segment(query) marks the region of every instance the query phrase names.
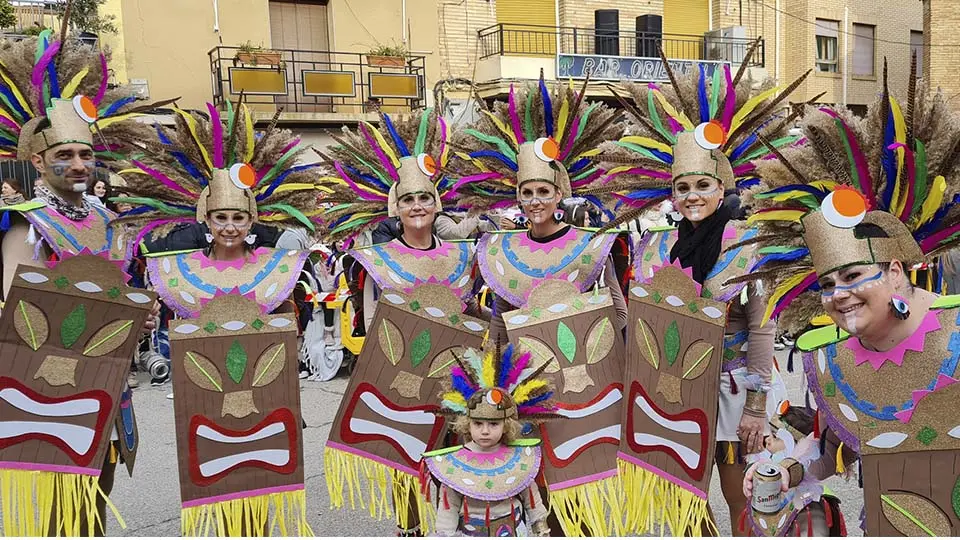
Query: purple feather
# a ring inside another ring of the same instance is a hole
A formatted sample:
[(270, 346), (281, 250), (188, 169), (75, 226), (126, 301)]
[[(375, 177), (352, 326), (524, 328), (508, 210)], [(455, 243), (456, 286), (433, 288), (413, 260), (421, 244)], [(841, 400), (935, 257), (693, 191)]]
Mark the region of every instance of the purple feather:
[(447, 200), (455, 198), (457, 194), (456, 191), (463, 186), (467, 184), (477, 182), (495, 179), (501, 176), (498, 172), (486, 172), (473, 175), (465, 176), (461, 178), (451, 187), (449, 191), (442, 196), (442, 199)]
[(21, 129), (17, 124), (8, 118), (0, 116), (0, 123), (9, 128), (15, 133), (20, 133)]
[(682, 126), (677, 120), (672, 117), (667, 118), (671, 133), (675, 135), (683, 130)]
[(103, 99), (104, 99), (107, 87), (107, 83), (109, 76), (107, 62), (105, 55), (101, 53), (100, 55), (101, 71), (101, 79), (100, 86), (97, 93), (92, 100), (95, 105), (99, 106)]
[(380, 160), (386, 172), (390, 175), (393, 180), (398, 181), (399, 179), (398, 173), (393, 164), (383, 151), (366, 126), (362, 122), (359, 126), (361, 132), (364, 136), (368, 143)]
[(198, 198), (198, 194), (189, 191), (173, 181), (161, 172), (150, 168), (136, 160), (132, 160), (132, 163), (137, 167), (158, 181), (165, 186), (173, 190), (188, 196), (192, 199)]
[(548, 414), (555, 413), (557, 409), (547, 408), (542, 406), (536, 405), (531, 406), (518, 406), (518, 413), (525, 415), (542, 414)]
[(470, 381), (463, 371), (459, 366), (454, 366), (451, 370), (451, 382), (453, 389), (459, 393), (468, 401), (476, 393), (477, 389)]
[(213, 149), (213, 162), (214, 167), (220, 169), (224, 168), (223, 127), (219, 112), (212, 103), (207, 103), (208, 111), (210, 115)]
[(526, 352), (517, 359), (515, 364), (507, 374), (504, 380), (503, 388), (509, 389), (515, 384), (516, 384), (523, 370), (527, 368), (532, 358), (532, 354), (530, 352)]
[(821, 108), (820, 110), (833, 117), (838, 124), (838, 128), (842, 128), (850, 147), (858, 177), (858, 186), (868, 202), (868, 210), (877, 208), (877, 203), (873, 189), (873, 184), (866, 158), (859, 146), (858, 141), (847, 123), (842, 120), (836, 112), (829, 108)]
[(726, 84), (726, 94), (723, 114), (722, 119), (722, 123), (725, 133), (729, 131), (733, 119), (736, 100), (736, 90), (734, 88), (729, 64), (724, 64), (724, 73)]
[(517, 110), (515, 96), (514, 87), (511, 83), (508, 101), (508, 110), (511, 120), (512, 128), (517, 139), (518, 145), (526, 142), (521, 125), (519, 116)]
[(361, 199), (372, 201), (386, 201), (388, 197), (383, 195), (379, 195), (372, 193), (368, 190), (361, 189), (347, 174), (343, 169), (339, 161), (334, 162), (334, 166), (340, 175), (349, 186)]
[(733, 168), (733, 172), (736, 177), (742, 176), (751, 172), (755, 170), (756, 166), (751, 162), (747, 162), (739, 165)]
[(45, 111), (43, 86), (47, 67), (54, 58), (60, 49), (61, 45), (59, 41), (54, 43), (45, 50), (43, 54), (38, 60), (33, 70), (31, 80), (32, 85), (38, 90), (38, 115), (42, 115), (42, 111)]
[(579, 131), (579, 127), (581, 119), (581, 115), (577, 115), (573, 120), (569, 134), (564, 142), (564, 149), (559, 156), (559, 160), (565, 160), (572, 149), (575, 140)]
[(135, 239), (134, 246), (139, 246), (145, 236), (156, 228), (170, 223), (191, 222), (195, 222), (195, 218), (191, 217), (183, 217), (179, 218), (174, 218), (157, 220), (150, 223), (142, 228), (137, 235)]
[(571, 183), (571, 188), (578, 188), (589, 184), (604, 174), (605, 174), (605, 171), (601, 169), (598, 169), (591, 174), (584, 178), (580, 180), (575, 181)]

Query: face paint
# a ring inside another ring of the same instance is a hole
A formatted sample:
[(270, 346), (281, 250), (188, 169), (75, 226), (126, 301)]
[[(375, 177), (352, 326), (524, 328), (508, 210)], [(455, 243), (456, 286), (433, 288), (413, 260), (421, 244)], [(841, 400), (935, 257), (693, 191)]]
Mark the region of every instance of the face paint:
[(838, 292), (845, 291), (855, 293), (874, 287), (883, 283), (883, 274), (881, 270), (876, 275), (862, 279), (849, 285), (841, 286), (834, 286), (832, 290), (821, 292), (821, 300), (826, 303), (833, 301), (833, 296)]
[(851, 312), (844, 315), (845, 322), (846, 326), (846, 331), (851, 335), (857, 335), (857, 317), (855, 312)]

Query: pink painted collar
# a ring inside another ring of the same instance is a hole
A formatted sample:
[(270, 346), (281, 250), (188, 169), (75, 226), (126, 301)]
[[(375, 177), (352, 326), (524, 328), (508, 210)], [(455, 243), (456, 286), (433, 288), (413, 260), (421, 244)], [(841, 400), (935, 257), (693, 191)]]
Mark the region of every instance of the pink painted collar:
[(925, 336), (930, 333), (941, 329), (941, 324), (938, 318), (939, 310), (930, 310), (916, 331), (909, 337), (890, 350), (880, 352), (867, 350), (855, 336), (845, 341), (845, 346), (853, 353), (856, 367), (868, 361), (876, 372), (888, 361), (898, 366), (903, 366), (904, 356), (907, 350), (922, 352), (924, 348)]
[(213, 260), (206, 256), (202, 250), (192, 253), (191, 258), (199, 262), (201, 266), (201, 270), (212, 267), (221, 272), (229, 268), (233, 268), (238, 270), (242, 269), (245, 264), (252, 264), (257, 263), (259, 256), (267, 254), (271, 251), (264, 247), (259, 247), (252, 252), (246, 257), (230, 261), (223, 261)]
[(466, 461), (470, 461), (480, 465), (486, 464), (495, 465), (498, 461), (505, 461), (509, 456), (512, 451), (511, 447), (501, 443), (496, 451), (490, 452), (476, 452), (466, 447), (458, 451), (458, 456)]
[(920, 401), (929, 394), (936, 392), (944, 388), (960, 382), (956, 379), (945, 375), (941, 373), (938, 376), (932, 391), (927, 389), (917, 390), (913, 390), (911, 398), (913, 403), (913, 407), (895, 413), (894, 416), (902, 423), (909, 423)]
[(408, 255), (418, 259), (425, 257), (435, 261), (439, 258), (447, 257), (450, 253), (454, 246), (452, 243), (442, 243), (440, 239), (435, 237), (436, 247), (432, 249), (425, 250), (421, 250), (407, 246), (400, 239), (395, 239), (392, 243), (393, 249), (399, 254)]
[(556, 249), (563, 250), (572, 242), (576, 240), (578, 231), (573, 227), (571, 227), (563, 236), (546, 243), (541, 243), (531, 239), (528, 232), (523, 232), (519, 233), (519, 245), (527, 248), (532, 253), (542, 250), (546, 255)]

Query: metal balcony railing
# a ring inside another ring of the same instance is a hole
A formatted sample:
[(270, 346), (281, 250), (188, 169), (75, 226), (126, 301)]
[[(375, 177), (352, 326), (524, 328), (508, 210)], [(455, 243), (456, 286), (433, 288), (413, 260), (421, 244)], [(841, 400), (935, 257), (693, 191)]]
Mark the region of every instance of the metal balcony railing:
[(209, 50), (214, 105), (224, 107), (226, 100), (235, 101), (243, 90), (246, 102), (272, 104), (294, 113), (346, 113), (414, 110), (423, 107), (425, 102), (425, 56), (407, 56), (398, 66), (371, 66), (368, 56), (362, 53), (285, 49), (271, 49), (267, 51), (245, 51), (238, 47), (219, 46)]
[(754, 39), (639, 32), (627, 30), (615, 32), (585, 28), (508, 24), (500, 23), (478, 31), (481, 59), (498, 55), (534, 56), (551, 56), (562, 54), (658, 58), (660, 46), (669, 59), (721, 61), (739, 64), (746, 61), (750, 66), (764, 66), (765, 56), (763, 40), (751, 58), (745, 58)]

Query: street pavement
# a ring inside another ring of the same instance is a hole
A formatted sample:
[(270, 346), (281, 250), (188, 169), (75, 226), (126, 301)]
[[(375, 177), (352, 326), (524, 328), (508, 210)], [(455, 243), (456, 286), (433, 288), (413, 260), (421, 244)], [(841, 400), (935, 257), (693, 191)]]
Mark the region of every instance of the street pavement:
[[(134, 477), (130, 479), (122, 467), (118, 468), (112, 498), (128, 527), (122, 531), (111, 516), (107, 534), (121, 536), (180, 536), (179, 493), (174, 425), (173, 402), (165, 397), (170, 391), (170, 384), (153, 388), (143, 379), (143, 386), (135, 390), (134, 397), (140, 432), (141, 445)], [(304, 418), (308, 426), (304, 432), (305, 470), (309, 520), (315, 534), (325, 536), (393, 536), (395, 530), (390, 520), (376, 521), (360, 508), (335, 510), (330, 508), (323, 470), (323, 448), (347, 383), (346, 375), (342, 373), (340, 377), (326, 383), (302, 381), (302, 402)], [(834, 478), (827, 483), (841, 499), (849, 534), (859, 536), (859, 516), (862, 504), (862, 496), (855, 476), (849, 480)], [(732, 530), (716, 477), (710, 492), (711, 505), (715, 509), (721, 534), (729, 535)], [(803, 404), (802, 381), (798, 360), (798, 374), (784, 374), (792, 403)], [(786, 353), (777, 353), (779, 366), (787, 366)]]

